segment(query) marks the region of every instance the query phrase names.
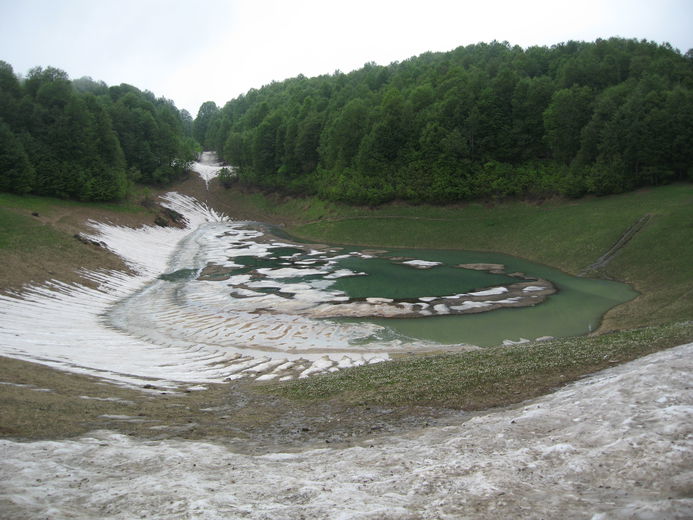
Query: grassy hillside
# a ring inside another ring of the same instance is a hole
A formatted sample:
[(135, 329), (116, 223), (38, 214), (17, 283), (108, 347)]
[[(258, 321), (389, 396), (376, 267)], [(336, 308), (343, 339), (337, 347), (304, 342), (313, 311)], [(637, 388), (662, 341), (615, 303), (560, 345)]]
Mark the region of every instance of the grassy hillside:
[(21, 196), (0, 193), (0, 264), (4, 266), (0, 273), (0, 290), (18, 289), (24, 284), (31, 282), (39, 283), (52, 278), (57, 278), (67, 282), (83, 281), (76, 272), (79, 268), (98, 269), (121, 269), (125, 267), (120, 260), (105, 249), (82, 243), (73, 236), (78, 233), (88, 231), (87, 220), (105, 220), (125, 224), (135, 224), (147, 219), (152, 220), (150, 214), (144, 207), (130, 203), (117, 204), (95, 203), (83, 203), (45, 197)]

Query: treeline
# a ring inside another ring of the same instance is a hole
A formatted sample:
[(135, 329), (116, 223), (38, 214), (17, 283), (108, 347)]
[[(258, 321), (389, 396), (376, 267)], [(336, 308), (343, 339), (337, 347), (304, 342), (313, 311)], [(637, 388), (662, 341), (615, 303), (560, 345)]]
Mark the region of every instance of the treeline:
[(23, 194), (29, 193), (90, 201), (122, 200), (133, 182), (149, 184), (163, 184), (181, 177), (195, 156), (197, 145), (192, 137), (192, 117), (185, 110), (179, 111), (172, 102), (126, 84), (108, 87), (105, 83), (85, 78), (71, 81), (65, 72), (55, 68), (33, 68), (21, 82), (8, 63), (0, 61), (0, 190)]
[(240, 183), (296, 194), (312, 194), (349, 203), (375, 204), (394, 199), (439, 203), (492, 197), (606, 194), (693, 177), (693, 53), (682, 55), (668, 45), (614, 38), (590, 43), (573, 41), (549, 47), (522, 48), (499, 42), (466, 46), (447, 53), (429, 53), (387, 66), (368, 64), (358, 71), (307, 78), (301, 76), (252, 90), (219, 108), (212, 101), (203, 104), (194, 123), (194, 135), (205, 148), (217, 150), (226, 161), (237, 167)]

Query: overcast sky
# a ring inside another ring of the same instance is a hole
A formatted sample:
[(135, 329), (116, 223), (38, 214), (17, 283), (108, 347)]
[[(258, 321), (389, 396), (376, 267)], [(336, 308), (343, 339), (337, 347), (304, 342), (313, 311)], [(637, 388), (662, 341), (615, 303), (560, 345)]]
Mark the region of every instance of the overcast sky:
[(16, 74), (24, 74), (34, 66), (53, 66), (64, 70), (73, 78), (87, 76), (113, 84), (128, 83), (170, 99), (195, 116), (201, 103), (210, 99), (220, 105), (252, 88), (300, 74), (312, 76), (337, 71), (349, 72), (372, 60), (383, 65), (429, 51), (449, 51), (461, 45), (499, 40), (522, 46), (550, 45), (572, 39), (591, 41), (612, 36), (667, 42), (684, 53), (693, 46), (693, 0), (511, 0), (440, 1), (436, 0), (340, 0), (0, 0), (0, 59), (11, 64)]

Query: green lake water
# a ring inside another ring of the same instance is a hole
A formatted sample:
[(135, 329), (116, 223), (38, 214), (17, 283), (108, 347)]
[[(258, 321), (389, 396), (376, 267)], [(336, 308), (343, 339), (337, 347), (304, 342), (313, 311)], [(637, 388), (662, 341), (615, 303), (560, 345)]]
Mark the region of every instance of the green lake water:
[[(379, 297), (397, 299), (410, 299), (428, 296), (438, 296), (451, 295), (473, 291), (474, 289), (515, 283), (521, 280), (507, 276), (480, 271), (454, 267), (455, 263), (448, 263), (423, 270), (409, 265), (394, 262), (385, 256), (369, 259), (354, 257), (339, 261), (339, 266), (356, 272), (365, 271), (369, 276), (339, 278), (333, 288), (343, 291), (353, 298)], [(417, 252), (414, 258), (421, 259)]]
[[(508, 276), (512, 273), (522, 272), (528, 280), (542, 278), (553, 283), (558, 291), (535, 306), (497, 309), (473, 314), (424, 316), (408, 318), (323, 318), (330, 321), (366, 322), (383, 326), (376, 336), (362, 338), (359, 344), (400, 339), (405, 342), (409, 339), (429, 341), (447, 345), (467, 343), (482, 346), (498, 345), (504, 340), (534, 339), (544, 336), (561, 337), (583, 335), (597, 329), (603, 316), (608, 310), (637, 296), (637, 292), (623, 283), (572, 276), (553, 268), (504, 254), (453, 250), (391, 249), (376, 251), (364, 248), (337, 246), (314, 250), (273, 228), (272, 235), (291, 240), (295, 244), (269, 248), (262, 254), (237, 254), (231, 257), (235, 266), (223, 272), (216, 271), (207, 275), (207, 280), (217, 279), (222, 283), (229, 275), (250, 274), (254, 280), (262, 280), (263, 286), (256, 288), (256, 292), (276, 294), (290, 299), (294, 293), (281, 291), (288, 284), (304, 284), (315, 289), (341, 292), (354, 299), (377, 298), (416, 302), (418, 298), (452, 296), (515, 283), (526, 279)], [(160, 277), (172, 282), (193, 282), (199, 270), (181, 269)], [(460, 264), (480, 264), (503, 264), (505, 274), (461, 268)], [(423, 269), (404, 263), (413, 260), (436, 263), (431, 268)], [(366, 275), (341, 276), (349, 271)], [(272, 277), (273, 269), (280, 273), (276, 278)]]
[[(534, 307), (501, 309), (477, 314), (408, 318), (371, 319), (361, 320), (384, 326), (388, 330), (383, 336), (403, 336), (449, 344), (466, 343), (484, 346), (496, 345), (506, 339), (517, 340), (521, 338), (533, 339), (543, 336), (563, 337), (587, 334), (598, 327), (602, 317), (610, 308), (633, 299), (638, 293), (623, 283), (572, 276), (553, 268), (503, 254), (461, 251), (438, 251), (411, 249), (398, 249), (371, 260), (352, 258), (340, 261), (340, 265), (356, 271), (367, 269), (371, 276), (342, 278), (335, 287), (354, 297), (376, 296), (394, 298), (449, 295), (486, 287), (517, 282), (516, 278), (453, 267), (460, 264), (477, 263), (495, 263), (505, 265), (505, 273), (522, 272), (528, 276), (549, 279), (559, 291)], [(443, 264), (428, 270), (420, 270), (390, 262), (386, 256), (409, 257)]]

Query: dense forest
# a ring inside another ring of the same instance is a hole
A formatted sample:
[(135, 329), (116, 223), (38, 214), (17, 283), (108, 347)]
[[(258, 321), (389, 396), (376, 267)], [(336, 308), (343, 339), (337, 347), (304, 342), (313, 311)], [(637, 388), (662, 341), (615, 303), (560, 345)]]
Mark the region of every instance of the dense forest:
[(85, 78), (71, 81), (65, 72), (55, 68), (34, 68), (20, 81), (9, 64), (0, 61), (0, 190), (23, 194), (29, 193), (90, 201), (118, 200), (125, 196), (132, 183), (163, 184), (181, 177), (195, 157), (197, 145), (192, 136), (193, 119), (188, 112), (178, 110), (172, 102), (126, 84), (108, 87), (105, 83)]
[(65, 72), (51, 67), (31, 69), (25, 78), (17, 78), (9, 64), (0, 61), (0, 190), (90, 200), (116, 200), (124, 197), (133, 183), (164, 184), (182, 177), (200, 145), (215, 150), (237, 170), (239, 183), (290, 194), (315, 194), (327, 199), (357, 204), (376, 204), (392, 200), (439, 203), (513, 196), (534, 197), (616, 193), (640, 187), (693, 178), (693, 51), (683, 55), (666, 44), (615, 38), (593, 42), (569, 42), (549, 47), (522, 48), (499, 42), (475, 44), (443, 53), (429, 53), (384, 67), (371, 63), (356, 71), (309, 78), (301, 76), (254, 89), (219, 108), (213, 101), (202, 104), (194, 122), (186, 110), (179, 111), (171, 101), (125, 84), (111, 86), (85, 78), (72, 81)]
[(444, 53), (429, 53), (387, 66), (368, 64), (356, 71), (309, 78), (300, 76), (250, 91), (219, 108), (213, 101), (203, 104), (193, 124), (193, 136), (207, 149), (217, 150), (226, 161), (237, 168), (239, 183), (292, 194), (311, 194), (348, 203), (376, 204), (395, 199), (440, 203), (482, 198), (564, 196), (615, 193), (640, 187), (693, 178), (693, 53), (682, 54), (668, 46), (651, 42), (614, 38), (592, 42), (569, 42), (549, 47), (522, 48), (499, 42), (466, 46)]

